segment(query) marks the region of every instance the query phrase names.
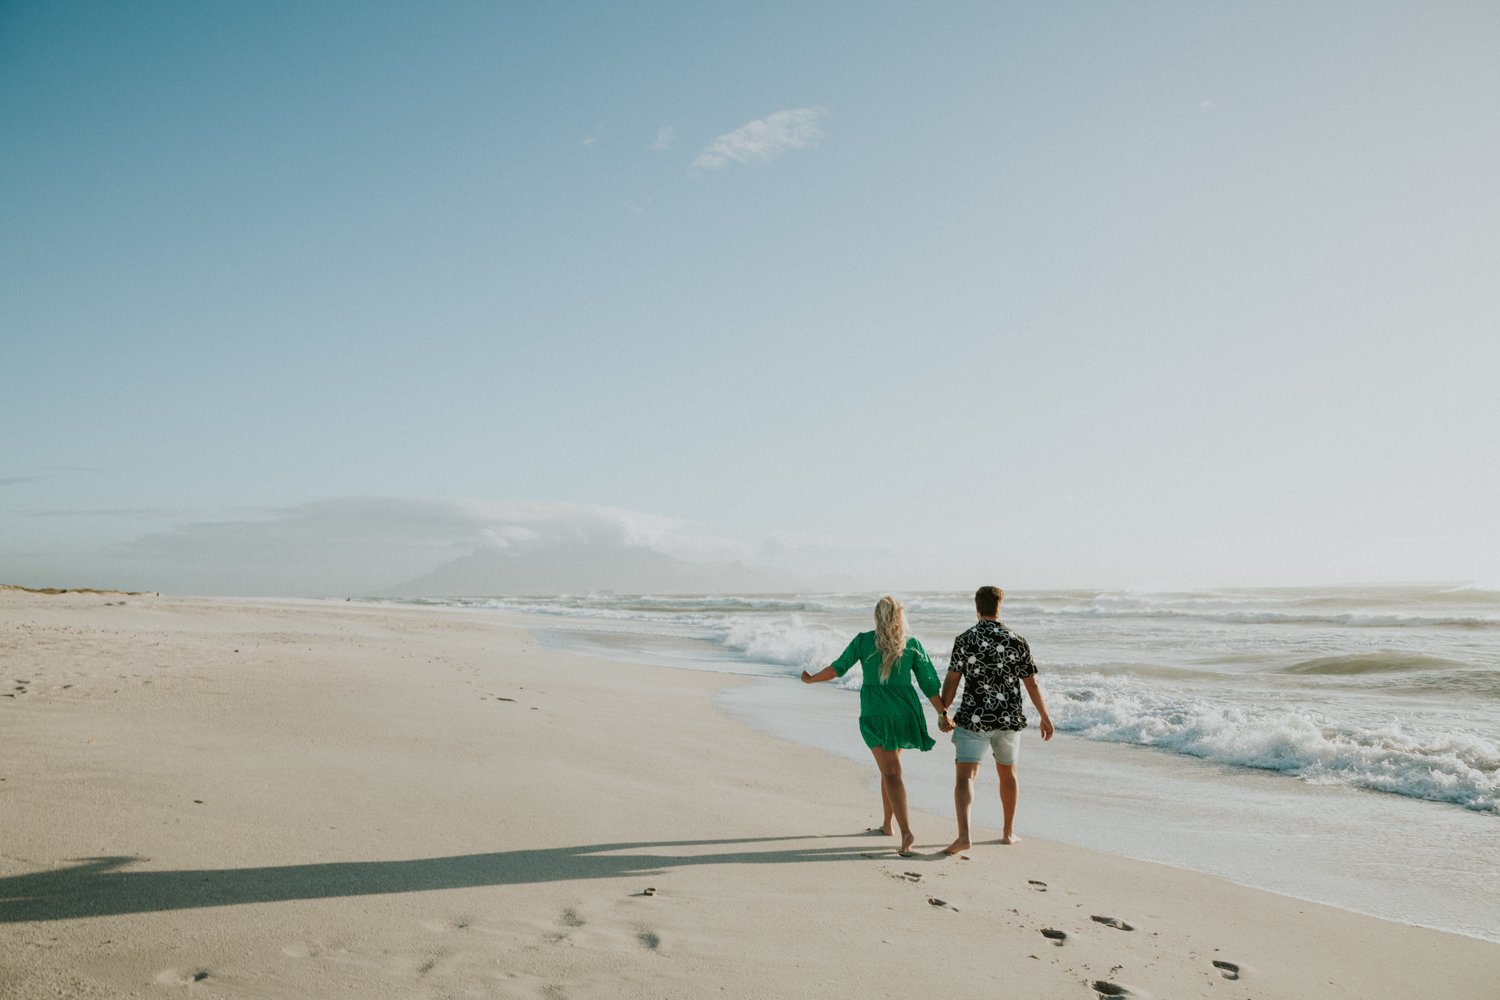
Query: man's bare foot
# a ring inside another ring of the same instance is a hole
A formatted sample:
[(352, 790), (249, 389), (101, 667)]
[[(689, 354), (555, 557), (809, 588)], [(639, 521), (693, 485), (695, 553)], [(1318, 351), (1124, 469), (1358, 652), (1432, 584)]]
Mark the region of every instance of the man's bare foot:
[(971, 843), (969, 839), (963, 838), (958, 838), (942, 852), (948, 855), (954, 855), (971, 848)]
[(901, 846), (898, 854), (903, 857), (911, 855), (914, 841), (914, 834), (908, 832), (902, 835)]
[(1012, 845), (1020, 842), (1020, 838), (1009, 832), (1005, 832), (999, 840), (1000, 845)]

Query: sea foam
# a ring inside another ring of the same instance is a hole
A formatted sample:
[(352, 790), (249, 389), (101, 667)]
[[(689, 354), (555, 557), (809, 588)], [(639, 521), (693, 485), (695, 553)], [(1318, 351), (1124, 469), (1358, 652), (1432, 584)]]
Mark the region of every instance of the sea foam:
[(1496, 812), (1500, 794), (1500, 743), (1479, 733), (1453, 729), (1427, 731), (1393, 720), (1359, 723), (1343, 719), (1334, 723), (1317, 711), (1287, 704), (1256, 705), (1171, 693), (1124, 678), (1098, 675), (1055, 679), (1048, 703), (1057, 729), (1091, 739), (1134, 744), (1235, 765), (1283, 772), (1312, 783), (1344, 785), (1457, 804), (1479, 812)]

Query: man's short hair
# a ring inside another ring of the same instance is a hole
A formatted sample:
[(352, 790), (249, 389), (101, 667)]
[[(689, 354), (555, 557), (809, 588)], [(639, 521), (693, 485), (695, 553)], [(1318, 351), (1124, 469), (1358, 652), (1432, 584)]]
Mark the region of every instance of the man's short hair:
[(975, 595), (976, 610), (979, 615), (988, 617), (997, 615), (1004, 593), (1001, 588), (993, 586), (985, 586), (978, 589)]

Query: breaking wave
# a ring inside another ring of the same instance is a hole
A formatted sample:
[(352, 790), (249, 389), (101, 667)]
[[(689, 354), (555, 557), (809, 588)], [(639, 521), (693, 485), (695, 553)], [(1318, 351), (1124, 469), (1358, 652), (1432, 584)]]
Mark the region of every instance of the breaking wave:
[(1057, 729), (1091, 739), (1146, 746), (1223, 763), (1281, 772), (1315, 784), (1336, 784), (1455, 804), (1477, 811), (1495, 813), (1500, 799), (1500, 746), (1491, 738), (1465, 730), (1421, 731), (1394, 721), (1364, 725), (1343, 721), (1332, 723), (1305, 707), (1253, 705), (1166, 693), (1126, 679), (1095, 676), (1060, 679), (1048, 703)]

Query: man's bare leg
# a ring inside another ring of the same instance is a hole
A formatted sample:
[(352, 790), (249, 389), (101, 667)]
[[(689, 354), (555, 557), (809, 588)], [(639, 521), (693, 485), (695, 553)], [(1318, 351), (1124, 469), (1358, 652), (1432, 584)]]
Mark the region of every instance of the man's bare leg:
[(943, 852), (952, 855), (971, 848), (970, 821), (974, 785), (979, 765), (975, 763), (956, 763), (954, 798), (957, 823), (957, 838)]
[(996, 763), (996, 767), (999, 780), (999, 792), (1002, 806), (1004, 826), (1000, 843), (1009, 845), (1020, 841), (1013, 833), (1013, 824), (1018, 794), (1018, 784), (1016, 776), (1016, 766)]
[(876, 747), (870, 749), (881, 772), (883, 796), (883, 802), (888, 803), (892, 816), (901, 832), (901, 845), (898, 853), (904, 856), (909, 854), (915, 838), (910, 829), (906, 796), (899, 757), (900, 751)]

